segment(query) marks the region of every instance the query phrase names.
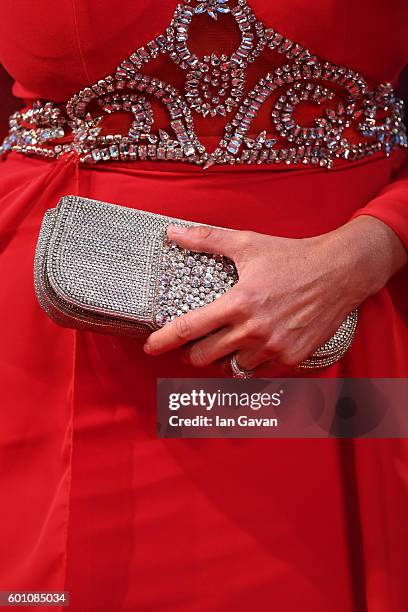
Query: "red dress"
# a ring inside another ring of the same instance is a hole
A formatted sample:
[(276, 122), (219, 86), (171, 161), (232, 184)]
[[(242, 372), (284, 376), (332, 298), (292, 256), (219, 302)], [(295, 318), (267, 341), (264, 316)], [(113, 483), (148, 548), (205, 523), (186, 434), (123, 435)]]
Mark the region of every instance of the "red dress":
[[(158, 440), (155, 435), (155, 382), (158, 377), (222, 376), (215, 366), (199, 372), (181, 362), (179, 352), (148, 359), (138, 341), (77, 332), (55, 326), (39, 308), (33, 292), (32, 267), (34, 250), (42, 216), (63, 195), (72, 193), (211, 224), (291, 237), (316, 236), (346, 223), (354, 214), (372, 214), (387, 223), (408, 246), (408, 173), (402, 169), (408, 156), (400, 149), (387, 158), (381, 154), (345, 163), (332, 169), (262, 165), (201, 167), (175, 162), (114, 162), (81, 167), (71, 156), (49, 161), (12, 152), (0, 166), (0, 305), (2, 322), (0, 364), (1, 394), (0, 448), (1, 462), (0, 590), (70, 590), (72, 610), (84, 612), (250, 610), (334, 612), (402, 612), (407, 609), (408, 523), (408, 444), (405, 440)], [(177, 0), (111, 2), (107, 0), (38, 0), (34, 3), (4, 0), (0, 28), (0, 60), (16, 81), (14, 95), (29, 100), (41, 98), (60, 102), (109, 73), (131, 52), (163, 31), (171, 20)], [(353, 68), (375, 82), (395, 81), (408, 59), (408, 8), (405, 0), (385, 1), (251, 0), (258, 18), (331, 62)], [(407, 270), (402, 270), (380, 293), (363, 304), (357, 336), (348, 356), (322, 374), (334, 377), (406, 377), (408, 373), (408, 329)], [(196, 31), (197, 49), (230, 47), (234, 31), (208, 20), (208, 31)], [(197, 128), (206, 144), (216, 143), (226, 119), (200, 119)], [(159, 60), (150, 70), (163, 78), (169, 68)]]

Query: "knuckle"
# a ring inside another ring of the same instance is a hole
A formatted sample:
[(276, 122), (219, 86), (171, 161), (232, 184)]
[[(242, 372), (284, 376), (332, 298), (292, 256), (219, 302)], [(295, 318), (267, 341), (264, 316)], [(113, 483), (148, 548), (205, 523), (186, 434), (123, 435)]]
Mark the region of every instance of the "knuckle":
[(228, 302), (228, 311), (230, 319), (233, 319), (240, 315), (241, 309), (241, 300), (239, 292), (234, 289), (233, 288), (227, 296)]
[(233, 298), (232, 308), (234, 314), (238, 316), (242, 315), (244, 316), (248, 315), (252, 312), (253, 308), (254, 298), (253, 293), (247, 289), (241, 287), (235, 294)]
[(244, 327), (243, 331), (243, 335), (247, 340), (254, 341), (260, 341), (264, 339), (266, 335), (265, 330), (262, 325), (258, 322), (254, 320), (250, 320)]
[(207, 353), (200, 345), (196, 345), (190, 349), (189, 354), (189, 360), (192, 365), (196, 367), (203, 367), (208, 364), (208, 357)]
[(241, 245), (241, 246), (248, 245), (252, 244), (254, 240), (255, 232), (244, 230), (245, 231), (240, 231), (239, 237), (239, 241)]
[(236, 243), (237, 249), (241, 256), (245, 256), (252, 247), (254, 243), (255, 239), (255, 232), (249, 231), (240, 231), (239, 236)]
[(272, 334), (268, 340), (267, 344), (266, 345), (266, 350), (267, 350), (269, 354), (273, 355), (280, 354), (285, 351), (285, 344), (284, 339), (280, 336), (276, 334)]
[(183, 340), (187, 339), (191, 336), (192, 332), (192, 326), (190, 318), (186, 316), (182, 316), (175, 319), (174, 324), (175, 332), (179, 340)]
[(197, 237), (202, 239), (206, 239), (210, 238), (214, 231), (214, 229), (208, 226), (197, 226), (194, 228), (194, 232), (195, 232)]
[(300, 363), (301, 359), (299, 357), (298, 353), (288, 350), (283, 350), (279, 355), (279, 363), (284, 366), (290, 368), (296, 367)]

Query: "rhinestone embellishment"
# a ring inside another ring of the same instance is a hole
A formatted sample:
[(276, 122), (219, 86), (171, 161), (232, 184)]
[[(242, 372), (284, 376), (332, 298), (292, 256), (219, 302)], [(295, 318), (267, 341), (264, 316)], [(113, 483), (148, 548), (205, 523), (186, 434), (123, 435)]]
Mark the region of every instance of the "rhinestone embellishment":
[[(238, 280), (237, 271), (232, 261), (223, 256), (187, 251), (166, 239), (166, 230), (169, 224), (195, 225), (190, 222), (112, 204), (74, 196), (64, 196), (56, 208), (46, 212), (41, 229), (34, 262), (35, 289), (41, 306), (60, 325), (81, 329), (129, 336), (149, 333), (183, 314), (211, 303), (232, 289)], [(358, 311), (350, 313), (332, 338), (300, 365), (300, 369), (318, 369), (333, 364), (343, 356), (353, 341), (358, 319)]]
[(183, 249), (173, 242), (165, 241), (159, 273), (155, 320), (158, 326), (162, 326), (179, 316), (210, 303), (230, 290), (238, 281), (238, 276), (236, 268), (233, 262), (227, 258), (220, 255), (210, 255), (206, 253), (196, 253)]
[[(408, 147), (402, 100), (397, 99), (391, 83), (369, 84), (363, 76), (350, 69), (320, 59), (309, 50), (259, 21), (246, 0), (186, 0), (177, 5), (172, 21), (165, 32), (135, 51), (117, 67), (115, 73), (81, 90), (64, 107), (36, 101), (29, 109), (15, 113), (10, 118), (9, 133), (0, 147), (0, 156), (11, 151), (54, 158), (67, 153), (76, 153), (81, 163), (116, 161), (177, 161), (193, 163), (205, 169), (215, 164), (305, 164), (330, 169), (337, 160), (356, 160), (382, 151), (387, 157), (396, 147)], [(240, 34), (240, 45), (231, 55), (216, 53), (200, 57), (191, 49), (190, 28), (192, 21), (206, 15), (220, 23), (225, 19), (233, 19)], [(209, 154), (199, 138), (194, 121), (196, 115), (209, 118), (228, 117), (221, 140), (213, 152)], [(145, 73), (148, 64), (160, 56), (166, 56), (185, 73), (184, 91)], [(127, 134), (105, 134), (103, 128), (103, 116), (119, 112), (129, 112), (133, 121)], [(286, 57), (286, 63), (270, 70), (248, 91), (246, 85), (248, 67), (261, 57), (271, 63)], [(298, 118), (298, 108), (302, 103), (316, 108), (319, 114), (311, 124), (302, 125)], [(155, 119), (152, 102), (162, 105), (169, 115), (168, 128), (155, 130)], [(271, 103), (270, 120), (258, 134), (253, 132), (254, 121), (266, 102)]]
[(18, 111), (11, 115), (9, 119), (9, 133), (0, 147), (0, 155), (5, 154), (12, 150), (18, 152), (28, 154), (39, 155), (47, 157), (54, 157), (63, 150), (53, 143), (58, 140), (64, 138), (66, 134), (67, 120), (62, 110), (50, 102), (44, 104), (38, 101), (33, 103), (31, 107), (24, 111)]
[[(230, 9), (227, 4), (229, 0), (206, 0), (198, 4), (194, 10), (195, 14), (207, 13), (211, 17), (216, 20), (218, 16), (218, 13), (223, 13), (225, 14), (230, 12)], [(191, 0), (187, 0), (188, 3)]]
[[(254, 50), (257, 39), (260, 46), (267, 44), (262, 41), (261, 30), (254, 26), (256, 19), (247, 3), (240, 1), (238, 5), (231, 10), (226, 4), (226, 0), (208, 0), (204, 3), (201, 3), (194, 9), (186, 4), (178, 7), (172, 25), (174, 29), (174, 45), (168, 56), (184, 70), (188, 70), (186, 82), (186, 98), (191, 108), (205, 117), (209, 115), (213, 117), (218, 115), (225, 116), (233, 110), (243, 96), (246, 76), (246, 69), (249, 63), (255, 59)], [(230, 57), (224, 54), (220, 56), (214, 53), (201, 59), (189, 49), (189, 28), (195, 15), (206, 12), (216, 20), (218, 13), (231, 13), (236, 22), (241, 35), (240, 45)]]
[(337, 362), (349, 349), (354, 339), (357, 328), (359, 313), (357, 308), (348, 315), (334, 335), (325, 344), (320, 347), (305, 361), (298, 366), (298, 370), (312, 370), (325, 368)]

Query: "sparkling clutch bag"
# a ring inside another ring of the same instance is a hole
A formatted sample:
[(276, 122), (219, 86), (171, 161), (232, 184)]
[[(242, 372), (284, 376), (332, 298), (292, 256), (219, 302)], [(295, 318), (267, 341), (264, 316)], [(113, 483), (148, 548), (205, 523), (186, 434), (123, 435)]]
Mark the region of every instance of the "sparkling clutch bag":
[[(147, 334), (161, 327), (176, 317), (212, 302), (232, 288), (239, 279), (234, 263), (225, 256), (188, 251), (167, 240), (166, 231), (169, 224), (191, 226), (198, 224), (182, 220), (112, 204), (75, 196), (64, 196), (55, 208), (45, 213), (39, 236), (34, 263), (34, 281), (37, 298), (44, 311), (57, 323), (66, 327), (97, 332), (130, 336)], [(353, 311), (332, 338), (299, 367), (317, 369), (335, 363), (347, 350), (352, 342), (357, 323), (357, 311)]]

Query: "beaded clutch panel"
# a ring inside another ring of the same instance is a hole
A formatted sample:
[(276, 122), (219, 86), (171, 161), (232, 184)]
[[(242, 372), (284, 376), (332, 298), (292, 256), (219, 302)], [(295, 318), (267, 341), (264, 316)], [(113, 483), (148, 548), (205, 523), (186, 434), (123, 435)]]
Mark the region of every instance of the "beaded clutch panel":
[[(169, 224), (192, 226), (197, 224), (156, 214), (75, 196), (66, 196), (61, 199), (56, 209), (46, 211), (36, 250), (34, 269), (35, 289), (40, 305), (57, 324), (78, 329), (130, 336), (146, 334), (163, 326), (175, 318), (212, 302), (228, 292), (238, 281), (237, 271), (232, 261), (223, 256), (188, 251), (167, 240), (166, 231)], [(334, 336), (315, 352), (301, 367), (313, 369), (324, 367), (338, 361), (351, 345), (357, 324), (357, 311), (353, 311), (346, 319)]]
[[(172, 21), (166, 30), (122, 62), (114, 73), (80, 91), (63, 107), (40, 101), (10, 117), (10, 132), (0, 148), (2, 155), (12, 151), (54, 158), (66, 153), (75, 153), (82, 163), (144, 160), (189, 162), (207, 168), (215, 164), (308, 164), (329, 169), (336, 160), (355, 160), (382, 150), (387, 156), (397, 146), (407, 147), (407, 137), (403, 119), (403, 106), (389, 83), (373, 84), (352, 69), (332, 64), (259, 21), (246, 0), (185, 0), (176, 7)], [(215, 19), (223, 29), (223, 20), (233, 19), (241, 40), (233, 53), (214, 52), (202, 57), (193, 52), (192, 23), (199, 20), (204, 37), (206, 19)], [(211, 151), (206, 149), (195, 125), (197, 117), (225, 118), (224, 130), (217, 146)], [(159, 56), (167, 58), (169, 79), (173, 68), (183, 76), (184, 86), (179, 88), (169, 82), (153, 77), (148, 71)], [(126, 134), (105, 133), (103, 116), (123, 112), (131, 114), (131, 126)], [(254, 63), (266, 61), (270, 68), (252, 88), (248, 86), (248, 70)], [(319, 108), (314, 119), (303, 125), (298, 120), (299, 105)], [(157, 129), (155, 105), (160, 105), (167, 115), (167, 129)], [(254, 124), (261, 113), (266, 122), (261, 132), (255, 131)]]
[(56, 209), (47, 211), (41, 229), (35, 259), (35, 288), (41, 306), (58, 323), (76, 328), (130, 335), (145, 333), (157, 329), (174, 318), (213, 301), (231, 288), (239, 280), (233, 263), (225, 257), (187, 251), (166, 240), (166, 231), (169, 224), (196, 225), (198, 224), (122, 206), (75, 196), (66, 196), (61, 199)]

